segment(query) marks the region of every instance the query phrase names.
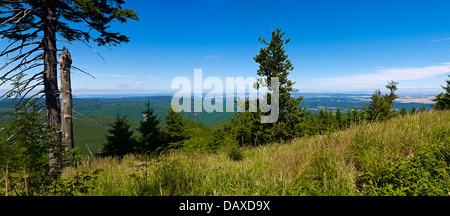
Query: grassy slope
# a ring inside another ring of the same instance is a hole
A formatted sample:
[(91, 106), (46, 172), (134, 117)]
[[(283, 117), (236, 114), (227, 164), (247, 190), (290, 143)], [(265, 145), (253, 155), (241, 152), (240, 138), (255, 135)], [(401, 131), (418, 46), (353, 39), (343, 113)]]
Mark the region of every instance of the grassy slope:
[(297, 139), (287, 144), (274, 144), (266, 146), (244, 149), (244, 161), (237, 162), (230, 160), (224, 152), (213, 154), (175, 152), (155, 159), (145, 159), (129, 156), (121, 161), (111, 158), (97, 159), (85, 162), (76, 169), (70, 168), (64, 171), (64, 176), (70, 176), (84, 171), (91, 172), (97, 169), (103, 169), (98, 178), (91, 183), (96, 189), (90, 191), (90, 195), (361, 195), (361, 191), (357, 187), (356, 182), (362, 171), (375, 164), (390, 160), (395, 161), (409, 148), (413, 148), (418, 152), (431, 146), (450, 145), (450, 112), (440, 112), (434, 111), (429, 113), (422, 113), (402, 118), (396, 118), (386, 122), (354, 126), (347, 130), (325, 135)]

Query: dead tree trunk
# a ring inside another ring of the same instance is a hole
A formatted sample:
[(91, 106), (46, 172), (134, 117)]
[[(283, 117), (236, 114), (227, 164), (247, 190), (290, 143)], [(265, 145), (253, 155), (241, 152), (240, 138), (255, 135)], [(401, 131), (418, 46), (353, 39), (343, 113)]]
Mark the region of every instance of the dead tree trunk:
[[(44, 71), (43, 75), (44, 89), (46, 103), (48, 122), (48, 126), (53, 127), (59, 126), (61, 123), (61, 111), (59, 105), (59, 93), (57, 75), (57, 63), (56, 30), (57, 21), (55, 3), (56, 2), (48, 0), (41, 1), (43, 10), (42, 15), (44, 35), (43, 41), (44, 53)], [(55, 131), (55, 135), (51, 139), (53, 145), (50, 149), (49, 158), (49, 165), (52, 171), (59, 171), (62, 167), (63, 163), (61, 154), (63, 150), (61, 140), (61, 133), (59, 129)]]
[(72, 116), (72, 106), (73, 108), (72, 98), (71, 79), (70, 70), (72, 62), (71, 55), (66, 47), (63, 47), (63, 52), (59, 56), (60, 69), (61, 89), (61, 104), (62, 132), (62, 143), (66, 152), (70, 152), (74, 147), (73, 133)]

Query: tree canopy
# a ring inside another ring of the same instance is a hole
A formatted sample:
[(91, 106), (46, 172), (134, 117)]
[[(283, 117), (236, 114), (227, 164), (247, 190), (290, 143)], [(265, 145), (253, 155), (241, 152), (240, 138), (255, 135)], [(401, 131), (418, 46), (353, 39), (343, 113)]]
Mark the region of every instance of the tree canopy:
[(146, 104), (146, 109), (143, 114), (144, 120), (139, 123), (139, 127), (137, 129), (141, 135), (141, 139), (138, 150), (141, 153), (149, 153), (155, 151), (157, 147), (162, 146), (162, 142), (160, 128), (159, 129), (160, 120), (150, 105), (150, 100)]
[(395, 93), (396, 89), (397, 91), (397, 86), (398, 82), (391, 81), (387, 83), (386, 88), (390, 90), (390, 94), (381, 94), (381, 91), (379, 89), (375, 91), (371, 97), (371, 102), (363, 107), (363, 110), (366, 112), (368, 120), (372, 121), (379, 120), (383, 120), (392, 117), (394, 113), (393, 112), (393, 105), (398, 97)]
[[(261, 38), (258, 39), (264, 46), (254, 58), (255, 62), (260, 64), (256, 74), (264, 79), (257, 81), (255, 85), (257, 89), (266, 86), (271, 93), (267, 94), (266, 101), (272, 101), (272, 94), (279, 93), (278, 103), (279, 107), (279, 117), (277, 122), (269, 124), (261, 123), (261, 116), (267, 114), (258, 109), (257, 112), (251, 112), (235, 113), (237, 120), (236, 124), (238, 125), (236, 139), (241, 144), (249, 144), (258, 145), (276, 141), (291, 139), (304, 133), (304, 124), (302, 124), (305, 108), (300, 105), (303, 97), (295, 98), (291, 96), (291, 92), (299, 92), (292, 86), (296, 83), (292, 81), (288, 77), (293, 68), (293, 66), (286, 53), (284, 46), (290, 42), (290, 39), (283, 39), (285, 33), (278, 29), (272, 32), (272, 37), (269, 42)], [(272, 77), (277, 77), (279, 82), (277, 92), (272, 88)], [(247, 100), (245, 104), (245, 110), (249, 110), (251, 101)]]
[(133, 132), (130, 128), (131, 126), (128, 119), (124, 118), (126, 117), (117, 116), (113, 125), (108, 131), (109, 135), (105, 136), (107, 141), (104, 145), (102, 151), (100, 155), (105, 156), (118, 156), (120, 157), (130, 153), (134, 153), (136, 149), (136, 141), (133, 137)]
[(437, 103), (434, 106), (434, 108), (439, 110), (450, 109), (450, 75), (448, 75), (449, 79), (447, 80), (446, 81), (447, 86), (441, 86), (445, 91), (445, 92), (438, 94), (434, 100), (433, 101)]

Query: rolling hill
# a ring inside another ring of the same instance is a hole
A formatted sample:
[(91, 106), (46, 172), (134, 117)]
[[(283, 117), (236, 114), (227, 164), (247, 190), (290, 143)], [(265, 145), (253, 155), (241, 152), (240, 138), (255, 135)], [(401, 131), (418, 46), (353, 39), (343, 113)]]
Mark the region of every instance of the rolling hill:
[[(105, 135), (109, 126), (114, 122), (114, 117), (119, 115), (128, 117), (134, 130), (138, 127), (138, 122), (142, 120), (142, 113), (145, 107), (145, 104), (149, 99), (155, 113), (163, 120), (160, 128), (164, 127), (164, 120), (167, 115), (166, 109), (170, 108), (171, 96), (154, 96), (146, 97), (142, 96), (126, 97), (125, 96), (112, 98), (74, 98), (74, 122), (74, 139), (76, 147), (78, 147), (83, 155), (97, 152), (105, 142)], [(361, 109), (370, 94), (305, 94), (302, 105), (306, 107), (306, 112), (317, 113), (322, 109), (335, 110), (339, 108), (343, 110), (351, 108)], [(213, 128), (218, 128), (223, 124), (229, 122), (234, 117), (234, 113), (222, 112), (215, 112), (211, 113), (203, 112), (191, 112), (189, 113), (183, 113), (191, 129), (195, 131), (194, 133), (203, 139), (212, 136)], [(433, 104), (409, 103), (395, 103), (395, 108), (400, 109), (403, 105), (409, 110), (413, 107), (425, 106), (429, 110)], [(0, 102), (0, 111), (5, 112), (9, 110), (7, 100)], [(135, 137), (140, 136), (135, 131)]]

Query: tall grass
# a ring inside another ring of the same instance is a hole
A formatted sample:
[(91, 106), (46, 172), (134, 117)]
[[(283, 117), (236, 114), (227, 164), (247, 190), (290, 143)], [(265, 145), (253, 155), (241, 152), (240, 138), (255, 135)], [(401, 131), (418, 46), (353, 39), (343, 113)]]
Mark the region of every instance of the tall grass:
[[(120, 160), (116, 158), (99, 158), (81, 163), (77, 168), (67, 168), (62, 175), (67, 178), (83, 172), (92, 172), (102, 170), (97, 179), (90, 181), (92, 189), (87, 193), (77, 195), (110, 196), (168, 196), (181, 195), (185, 196), (198, 195), (214, 196), (231, 195), (248, 195), (252, 196), (267, 195), (283, 196), (312, 195), (374, 195), (365, 190), (360, 180), (367, 177), (367, 173), (371, 173), (374, 164), (382, 164), (389, 161), (397, 161), (409, 149), (420, 150), (431, 146), (450, 145), (450, 111), (430, 111), (377, 123), (368, 123), (353, 126), (346, 130), (318, 136), (300, 138), (286, 144), (275, 143), (264, 146), (243, 149), (243, 160), (231, 160), (226, 152), (211, 154), (175, 151), (157, 158), (142, 158), (130, 155)], [(448, 183), (447, 174), (442, 179)]]

